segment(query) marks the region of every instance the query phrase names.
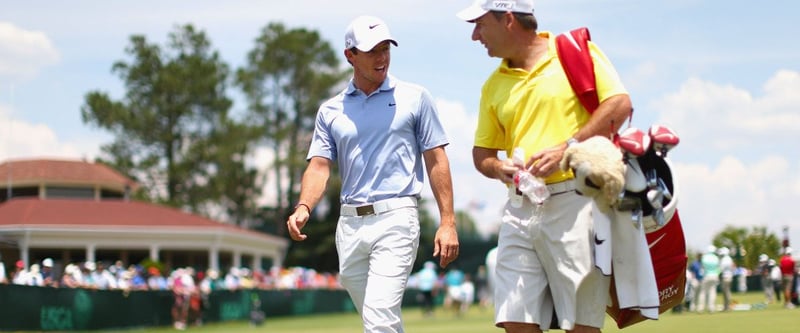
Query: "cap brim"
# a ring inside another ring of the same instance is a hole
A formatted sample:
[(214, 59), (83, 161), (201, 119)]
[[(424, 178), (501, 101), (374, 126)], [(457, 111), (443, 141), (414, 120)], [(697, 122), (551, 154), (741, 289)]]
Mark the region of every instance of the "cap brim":
[(488, 12), (488, 11), (479, 6), (473, 5), (468, 7), (457, 13), (457, 17), (465, 21), (470, 22), (475, 20), (479, 18)]
[(374, 42), (366, 43), (368, 42), (366, 42), (356, 46), (357, 49), (363, 52), (368, 52), (370, 51), (379, 44), (385, 41), (387, 41), (391, 42), (394, 46), (398, 46), (398, 43), (393, 39), (384, 39)]

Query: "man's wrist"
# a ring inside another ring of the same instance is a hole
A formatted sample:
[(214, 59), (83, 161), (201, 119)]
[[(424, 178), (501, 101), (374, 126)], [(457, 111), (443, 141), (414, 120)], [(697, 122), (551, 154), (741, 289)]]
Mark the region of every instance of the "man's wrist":
[(309, 214), (310, 214), (312, 210), (310, 206), (307, 204), (300, 202), (302, 203), (298, 203), (294, 208), (295, 212), (298, 208), (302, 207), (305, 207)]
[(572, 137), (566, 141), (567, 147), (567, 148), (571, 147), (579, 142), (576, 138)]

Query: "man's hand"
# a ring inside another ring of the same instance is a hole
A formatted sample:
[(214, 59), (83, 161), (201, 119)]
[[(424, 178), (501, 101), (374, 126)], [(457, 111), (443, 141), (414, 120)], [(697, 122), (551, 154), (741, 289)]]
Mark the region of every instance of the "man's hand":
[(487, 177), (493, 179), (497, 179), (506, 184), (513, 183), (513, 179), (514, 175), (519, 168), (509, 159), (500, 160), (497, 156), (499, 150), (479, 147), (473, 147), (473, 161), (477, 170)]
[(545, 178), (560, 169), (560, 162), (567, 147), (567, 143), (563, 143), (556, 146), (542, 150), (531, 156), (526, 166), (533, 175), (541, 178)]
[(440, 257), (440, 267), (444, 268), (449, 264), (457, 259), (459, 252), (459, 244), (457, 232), (454, 224), (441, 224), (436, 232), (434, 242), (434, 250), (433, 257)]
[(303, 205), (299, 205), (295, 210), (295, 212), (290, 216), (287, 221), (287, 228), (290, 236), (292, 240), (298, 241), (302, 241), (306, 239), (307, 235), (301, 233), (301, 229), (305, 226), (308, 221), (310, 212), (308, 210), (307, 206)]

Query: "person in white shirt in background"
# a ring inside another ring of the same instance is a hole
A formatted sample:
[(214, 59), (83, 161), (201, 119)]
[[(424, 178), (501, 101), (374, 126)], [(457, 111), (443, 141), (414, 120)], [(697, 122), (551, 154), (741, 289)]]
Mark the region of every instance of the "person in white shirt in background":
[(2, 260), (2, 256), (0, 253), (0, 284), (7, 284), (8, 282), (5, 266)]
[(12, 274), (11, 279), (12, 283), (18, 285), (27, 285), (28, 276), (28, 272), (25, 268), (25, 264), (22, 260), (18, 260), (15, 264), (15, 272)]
[(720, 247), (717, 252), (719, 256), (719, 263), (721, 274), (721, 291), (723, 295), (723, 311), (729, 311), (731, 304), (731, 292), (734, 273), (735, 266), (730, 254), (730, 250), (726, 247)]
[(40, 264), (32, 264), (29, 271), (27, 275), (27, 279), (25, 284), (31, 286), (44, 286), (44, 278), (41, 273)]
[(773, 289), (772, 294), (774, 295), (777, 302), (780, 302), (783, 288), (782, 285), (782, 276), (780, 268), (777, 263), (773, 258), (768, 260), (769, 273), (769, 277), (772, 283), (772, 287)]

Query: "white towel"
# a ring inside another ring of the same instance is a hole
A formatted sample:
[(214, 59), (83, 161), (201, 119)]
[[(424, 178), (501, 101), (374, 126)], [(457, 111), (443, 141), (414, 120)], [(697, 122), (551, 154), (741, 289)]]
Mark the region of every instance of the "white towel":
[(602, 211), (598, 206), (594, 200), (592, 200), (590, 207), (584, 208), (584, 213), (590, 213), (593, 220), (594, 228), (594, 247), (595, 265), (604, 275), (608, 276), (612, 274), (612, 244), (614, 241), (611, 230), (612, 221), (610, 216)]
[(643, 227), (634, 225), (631, 218), (630, 212), (622, 212), (616, 211), (612, 213), (613, 223), (611, 223), (612, 245), (612, 263), (618, 303), (621, 309), (639, 309), (644, 318), (658, 319), (660, 301), (652, 262), (647, 241), (644, 232)]

